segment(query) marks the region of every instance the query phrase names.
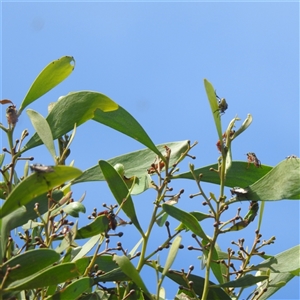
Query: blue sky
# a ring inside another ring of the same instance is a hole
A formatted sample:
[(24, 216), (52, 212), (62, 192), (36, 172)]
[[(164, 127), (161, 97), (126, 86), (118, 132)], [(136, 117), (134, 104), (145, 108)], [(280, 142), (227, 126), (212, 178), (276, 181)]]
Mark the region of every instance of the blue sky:
[[(299, 2), (116, 2), (112, 3), (100, 2), (15, 2), (1, 1), (2, 48), (1, 99), (8, 98), (19, 106), (34, 79), (49, 62), (66, 55), (74, 56), (76, 63), (75, 70), (64, 82), (29, 107), (47, 116), (47, 104), (72, 91), (91, 90), (106, 94), (133, 115), (157, 144), (188, 139), (200, 142), (192, 152), (198, 158), (194, 162), (197, 168), (217, 162), (218, 154), (215, 144), (218, 140), (204, 89), (203, 79), (207, 78), (215, 87), (220, 97), (225, 97), (230, 107), (222, 117), (223, 129), (236, 114), (243, 120), (249, 112), (253, 115), (253, 122), (247, 131), (236, 139), (233, 148), (233, 160), (246, 160), (246, 152), (255, 152), (263, 164), (274, 166), (291, 154), (299, 155)], [(76, 166), (83, 170), (95, 165), (99, 159), (106, 159), (143, 148), (139, 143), (94, 122), (89, 122), (79, 128), (72, 149), (72, 156)], [(272, 255), (299, 244), (299, 201), (282, 201), (267, 204), (262, 230), (263, 238), (267, 239), (275, 234), (277, 239), (276, 244), (265, 250)], [(89, 213), (95, 205), (100, 207), (103, 202), (112, 203), (113, 199), (105, 184), (97, 182), (74, 186), (74, 196), (79, 198), (83, 192), (87, 192), (85, 204)], [(193, 193), (196, 187), (193, 183), (183, 182), (177, 186), (177, 181), (174, 189), (186, 188), (179, 207), (189, 210), (203, 210), (200, 200), (189, 200), (188, 194)], [(135, 199), (139, 216), (147, 224), (147, 211), (151, 210), (154, 193), (150, 191)], [(272, 299), (295, 299), (299, 297), (299, 280), (294, 279), (282, 293)], [(244, 236), (251, 247), (256, 223), (245, 232), (229, 235), (222, 241), (226, 250), (231, 240)], [(40, 147), (33, 151), (36, 163), (52, 164), (51, 156)], [(181, 256), (175, 267), (187, 269), (190, 264), (195, 264), (198, 274), (203, 274), (197, 260), (191, 261), (189, 257)], [(20, 118), (15, 138), (26, 127), (32, 135), (34, 131), (25, 113)], [(173, 298), (177, 287), (166, 282), (167, 297)], [(138, 241), (138, 236), (128, 231), (130, 235), (129, 248)], [(207, 190), (218, 193), (218, 186), (204, 185)], [(187, 170), (189, 160), (185, 160), (180, 170)], [(248, 204), (242, 203), (242, 215), (247, 212)], [(6, 139), (2, 135), (2, 147), (6, 146)], [(173, 229), (177, 224), (174, 220), (170, 220)], [(80, 226), (88, 221), (83, 217)], [(6, 114), (3, 108), (2, 117)]]

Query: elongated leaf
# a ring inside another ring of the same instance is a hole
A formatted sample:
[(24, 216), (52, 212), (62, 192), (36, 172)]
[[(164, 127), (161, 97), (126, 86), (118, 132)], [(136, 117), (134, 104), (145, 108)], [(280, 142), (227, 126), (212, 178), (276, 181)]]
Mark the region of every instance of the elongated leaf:
[(30, 88), (21, 105), (19, 111), (21, 111), (27, 106), (34, 101), (46, 93), (57, 85), (70, 75), (74, 68), (75, 62), (74, 58), (70, 56), (65, 56), (53, 61), (45, 67), (37, 77)]
[(209, 101), (213, 116), (217, 131), (220, 142), (222, 139), (222, 130), (220, 116), (218, 105), (218, 102), (216, 96), (215, 90), (211, 83), (208, 80), (204, 79), (204, 84), (207, 95)]
[(93, 119), (94, 120), (127, 135), (132, 138), (140, 142), (159, 156), (164, 160), (164, 156), (161, 153), (156, 147), (148, 135), (142, 127), (126, 110), (119, 106), (120, 107), (116, 110), (105, 113), (100, 110), (95, 110), (95, 115)]
[(182, 238), (180, 236), (176, 236), (176, 237), (173, 241), (168, 254), (166, 262), (164, 268), (162, 272), (162, 275), (165, 276), (167, 272), (168, 272), (172, 265), (175, 259), (178, 252), (181, 241)]
[(248, 287), (254, 285), (259, 282), (263, 281), (269, 278), (268, 276), (254, 276), (250, 274), (248, 274), (238, 279), (218, 285), (216, 286), (223, 287), (236, 287), (234, 288), (241, 287)]
[(125, 274), (130, 277), (135, 284), (142, 289), (142, 290), (146, 295), (150, 296), (150, 294), (146, 287), (146, 286), (143, 281), (136, 269), (131, 262), (126, 256), (121, 256), (115, 255), (114, 254), (113, 259), (118, 265)]
[(80, 276), (80, 274), (77, 269), (76, 264), (72, 263), (66, 263), (64, 264), (56, 265), (36, 273), (23, 279), (14, 282), (7, 287), (7, 291), (17, 290), (32, 289), (39, 288), (51, 285), (56, 285), (58, 284), (74, 278)]
[(132, 257), (131, 256), (135, 255), (138, 249), (141, 245), (143, 241), (143, 238), (141, 238), (131, 250), (128, 255), (128, 256)]
[(29, 176), (18, 184), (15, 188), (7, 198), (1, 209), (0, 214), (0, 218), (2, 218), (20, 207), (29, 203), (32, 199), (37, 197), (45, 193), (51, 189), (79, 176), (82, 172), (78, 169), (73, 167), (65, 166), (53, 166), (53, 172), (45, 173), (34, 173)]
[(89, 239), (83, 246), (80, 251), (73, 259), (73, 261), (75, 261), (79, 259), (84, 257), (97, 243), (102, 243), (104, 239), (104, 235), (103, 234), (99, 234), (99, 235), (94, 236)]
[(61, 300), (78, 299), (79, 296), (84, 292), (91, 288), (93, 284), (93, 279), (89, 278), (81, 278), (68, 285), (67, 287), (54, 294), (54, 295), (46, 299), (48, 300), (52, 299), (53, 300)]
[[(112, 255), (99, 255), (96, 257), (95, 264), (96, 264), (100, 267), (101, 265), (101, 270), (106, 273), (109, 272), (114, 269), (120, 269), (113, 260)], [(92, 256), (82, 256), (84, 257), (78, 259), (75, 261), (74, 262), (76, 265), (81, 274), (83, 274), (93, 258), (95, 258)], [(127, 275), (126, 278), (128, 279)]]
[(211, 215), (202, 213), (203, 212), (194, 211), (192, 212), (190, 212), (199, 222), (208, 218), (211, 218)]
[(189, 229), (194, 233), (200, 237), (205, 240), (208, 240), (208, 238), (201, 227), (196, 218), (191, 214), (179, 209), (174, 206), (169, 205), (167, 204), (163, 204), (162, 206), (163, 210), (171, 216), (179, 221), (180, 221)]
[[(225, 185), (229, 187), (240, 187), (244, 188), (254, 183), (260, 179), (273, 169), (272, 167), (264, 165), (260, 168), (256, 168), (254, 165), (250, 165), (247, 169), (248, 164), (246, 162), (236, 161), (232, 161), (231, 167), (226, 175)], [(200, 181), (207, 182), (216, 184), (220, 184), (219, 174), (210, 170), (211, 168), (218, 169), (218, 164), (213, 164), (195, 170), (196, 177), (200, 175), (198, 174), (203, 174)], [(177, 179), (183, 178), (195, 180), (190, 172), (186, 172), (181, 174), (176, 175), (172, 178)]]
[(54, 143), (52, 135), (51, 130), (48, 123), (44, 117), (40, 114), (34, 110), (28, 109), (27, 112), (33, 126), (41, 140), (47, 148), (54, 160), (55, 163), (56, 159), (56, 155)]
[[(149, 149), (144, 149), (135, 151), (107, 160), (108, 163), (114, 166), (118, 163), (123, 164), (125, 169), (125, 176), (128, 178), (135, 176), (139, 179), (137, 185), (141, 186), (143, 182), (145, 182), (143, 187), (139, 190), (134, 188), (132, 194), (143, 191), (149, 187), (149, 183), (148, 178), (150, 177), (147, 172), (147, 171), (155, 161), (156, 155)], [(159, 151), (164, 154), (165, 150), (164, 146), (168, 146), (171, 150), (170, 165), (173, 165), (188, 148), (188, 141), (186, 140), (184, 141), (174, 142), (170, 142), (162, 144), (156, 146)], [(99, 168), (99, 165), (96, 165), (84, 171), (82, 175), (74, 180), (74, 184), (76, 183), (92, 181), (100, 181), (105, 180), (103, 174)], [(146, 176), (147, 180), (142, 179)]]
[(266, 202), (262, 201), (260, 207), (258, 220), (258, 224), (257, 229), (260, 231), (261, 226), (263, 219), (264, 210)]
[(49, 249), (33, 249), (35, 250), (30, 250), (26, 252), (14, 257), (6, 262), (1, 266), (2, 270), (6, 270), (8, 266), (11, 268), (15, 267), (16, 265), (20, 265), (20, 268), (15, 269), (14, 271), (10, 272), (5, 282), (5, 287), (16, 281), (29, 276), (35, 273), (40, 271), (46, 267), (51, 265), (56, 262), (60, 259), (60, 255), (53, 250)]
[[(203, 214), (203, 213), (196, 211), (191, 212), (189, 213), (194, 216), (199, 222), (203, 220), (208, 218), (212, 218), (212, 216), (207, 214)], [(183, 223), (180, 223), (176, 229), (175, 229), (176, 231), (184, 229), (186, 229), (186, 228)]]
[(5, 157), (5, 153), (1, 153), (3, 154), (0, 154), (0, 166), (1, 168)]
[[(46, 119), (52, 131), (53, 138), (54, 140), (62, 136), (70, 131), (74, 128), (75, 123), (77, 127), (85, 122), (93, 118), (96, 110), (101, 110), (105, 113), (118, 109), (118, 105), (108, 97), (100, 93), (91, 91), (81, 91), (79, 92), (74, 92), (62, 97), (57, 101)], [(37, 134), (35, 134), (22, 149), (22, 153), (43, 143)]]
[[(142, 235), (144, 234), (142, 229), (137, 218), (137, 217), (131, 196), (130, 196), (128, 188), (124, 181), (117, 171), (107, 162), (103, 160), (99, 160), (99, 165), (105, 178), (112, 193), (117, 201), (119, 205), (122, 205), (122, 209), (136, 227)], [(124, 198), (126, 200), (123, 204)]]

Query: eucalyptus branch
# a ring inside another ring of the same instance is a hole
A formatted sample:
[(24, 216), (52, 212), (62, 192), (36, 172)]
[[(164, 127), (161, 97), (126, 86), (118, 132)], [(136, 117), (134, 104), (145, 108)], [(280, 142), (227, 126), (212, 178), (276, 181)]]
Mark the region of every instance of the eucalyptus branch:
[[(202, 178), (202, 174), (199, 174), (199, 177), (197, 178), (195, 173), (194, 172), (194, 165), (191, 164), (189, 165), (191, 173), (196, 183), (199, 190), (199, 193), (196, 194), (197, 196), (200, 195), (205, 199), (205, 202), (204, 203), (208, 205), (214, 217), (216, 216), (216, 212), (214, 208), (211, 204), (211, 201), (209, 200), (213, 199), (211, 197), (209, 198), (207, 197), (200, 184), (201, 178)], [(192, 197), (194, 197), (195, 194), (194, 193)]]

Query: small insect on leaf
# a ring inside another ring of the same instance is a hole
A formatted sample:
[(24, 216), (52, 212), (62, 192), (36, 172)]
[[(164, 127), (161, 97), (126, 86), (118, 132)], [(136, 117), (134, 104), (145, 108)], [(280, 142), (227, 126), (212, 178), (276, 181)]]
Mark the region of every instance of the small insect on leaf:
[(294, 159), (299, 157), (295, 156), (297, 155), (290, 155), (286, 157), (286, 161), (287, 160), (294, 158)]
[(252, 153), (250, 152), (246, 154), (247, 156), (248, 165), (247, 168), (249, 168), (250, 163), (253, 163), (257, 168), (261, 167), (261, 162), (257, 157), (255, 153)]
[[(165, 164), (163, 160), (161, 158), (156, 164), (156, 162), (158, 158), (156, 158), (154, 162), (149, 169), (147, 169), (148, 174), (160, 173), (161, 171), (165, 166)], [(167, 159), (169, 159), (171, 154), (171, 149), (167, 146), (165, 145), (164, 147), (166, 151), (166, 154), (163, 156)]]
[(217, 112), (218, 111), (220, 116), (223, 115), (228, 108), (228, 104), (225, 99), (226, 98), (220, 98), (216, 93), (216, 97), (218, 100), (218, 109), (214, 112)]
[(29, 166), (31, 167), (30, 168), (32, 172), (41, 173), (49, 173), (54, 172), (54, 170), (52, 166), (47, 166), (40, 164), (33, 164)]
[(10, 124), (14, 126), (18, 121), (18, 119), (17, 110), (15, 105), (10, 105), (6, 110), (6, 116), (8, 124)]
[(147, 170), (148, 174), (153, 174), (157, 172), (158, 172), (163, 169), (165, 165), (163, 161), (160, 161), (159, 164), (157, 163), (152, 164), (150, 168), (148, 169)]
[(98, 216), (104, 215), (108, 218), (109, 222), (109, 229), (107, 230), (113, 229), (111, 230), (115, 230), (117, 226), (125, 226), (126, 224), (130, 224), (114, 214), (112, 210), (111, 211), (107, 210), (101, 212), (100, 213), (99, 211)]
[[(222, 136), (222, 143), (221, 142), (219, 139), (218, 142), (216, 143), (217, 149), (220, 151), (218, 152), (222, 152), (222, 145), (223, 142), (223, 147), (225, 147), (226, 140), (227, 136), (226, 131)], [(235, 131), (236, 130), (231, 130), (230, 133), (230, 137), (232, 137), (234, 135)]]
[(248, 192), (248, 190), (238, 187), (233, 187), (235, 188), (230, 189), (232, 195), (246, 195)]

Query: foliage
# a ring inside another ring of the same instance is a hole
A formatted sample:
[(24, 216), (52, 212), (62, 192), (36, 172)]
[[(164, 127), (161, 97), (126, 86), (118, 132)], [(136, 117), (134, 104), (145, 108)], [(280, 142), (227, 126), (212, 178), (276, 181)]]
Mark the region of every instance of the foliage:
[[(197, 143), (184, 141), (155, 145), (143, 128), (128, 112), (106, 96), (98, 92), (82, 91), (69, 93), (50, 106), (47, 119), (30, 108), (26, 112), (37, 132), (22, 146), (29, 133), (25, 129), (19, 139), (14, 143), (14, 130), (23, 110), (70, 75), (75, 65), (75, 58), (66, 56), (52, 62), (38, 75), (18, 109), (9, 99), (0, 100), (2, 105), (9, 105), (6, 110), (7, 126), (0, 124), (1, 129), (7, 134), (8, 149), (4, 148), (0, 158), (2, 181), (0, 185), (0, 196), (3, 201), (0, 213), (1, 246), (0, 251), (0, 299), (165, 299), (163, 282), (166, 277), (180, 285), (176, 299), (240, 299), (245, 288), (252, 286), (254, 291), (246, 299), (266, 299), (295, 276), (300, 276), (299, 245), (275, 256), (267, 256), (262, 248), (275, 242), (274, 236), (262, 242), (259, 230), (255, 231), (254, 242), (251, 248), (247, 249), (242, 238), (233, 243), (238, 249), (237, 254), (230, 248), (224, 253), (217, 243), (219, 236), (229, 232), (243, 230), (256, 218), (259, 208), (266, 201), (289, 199), (298, 200), (300, 196), (299, 176), (300, 160), (294, 156), (289, 157), (274, 167), (262, 165), (254, 153), (248, 153), (248, 162), (232, 161), (231, 143), (251, 125), (252, 118), (249, 114), (239, 129), (234, 129), (239, 118), (235, 117), (223, 133), (221, 115), (229, 108), (226, 100), (217, 96), (213, 87), (206, 79), (204, 83), (219, 138), (216, 146), (220, 153), (217, 163), (209, 166), (197, 167), (191, 164), (188, 172), (178, 174), (178, 167), (185, 157), (195, 158), (190, 153)], [(106, 160), (100, 160), (84, 172), (66, 163), (72, 142), (76, 135), (76, 128), (90, 119), (110, 127), (140, 142), (147, 148)], [(90, 181), (106, 181), (117, 204), (108, 206), (101, 212), (93, 211), (90, 223), (80, 227), (78, 220), (74, 222), (70, 218), (78, 219), (85, 212), (84, 195), (78, 201), (72, 198), (71, 186)], [(173, 180), (193, 180), (199, 191), (190, 197), (202, 197), (210, 212), (184, 211), (176, 207), (183, 190), (173, 193), (169, 186)], [(202, 278), (192, 265), (186, 270), (170, 270), (179, 250), (183, 248), (181, 242), (183, 234), (191, 234), (197, 247), (191, 246), (186, 251), (202, 252), (202, 266), (206, 269)], [(121, 209), (141, 236), (135, 247), (128, 253), (120, 242), (114, 247), (110, 246), (114, 236), (122, 237), (122, 233), (111, 234), (117, 227), (128, 223), (117, 216)], [(150, 188), (156, 191), (151, 219), (146, 230), (142, 228), (132, 196), (141, 194)], [(28, 165), (34, 157), (22, 157), (26, 152), (40, 145), (46, 146), (54, 161), (54, 166)], [(239, 213), (226, 221), (222, 221), (223, 213), (235, 202), (249, 200), (250, 204), (248, 213), (242, 218)], [(148, 246), (155, 225), (166, 226), (168, 235), (164, 243), (151, 252)], [(155, 291), (150, 290), (141, 272), (145, 268), (154, 269), (157, 279), (157, 287)], [(203, 190), (202, 181), (220, 185), (220, 196)], [(204, 219), (212, 221), (213, 237), (209, 236), (200, 225)], [(23, 230), (19, 235), (22, 246), (18, 247), (10, 232), (21, 225)], [(167, 217), (176, 218), (181, 223), (172, 233), (170, 229)], [(163, 266), (157, 258), (157, 252), (168, 249), (168, 256)], [(225, 186), (231, 188), (232, 196), (228, 200), (224, 192)], [(20, 178), (17, 171), (23, 161), (24, 175)], [(252, 257), (259, 257), (261, 262), (253, 264)], [(10, 162), (5, 164), (5, 152), (10, 158)], [(114, 283), (114, 287), (107, 287), (106, 283)], [(263, 215), (261, 211), (259, 218), (259, 225)], [(59, 143), (56, 150), (54, 140)]]

